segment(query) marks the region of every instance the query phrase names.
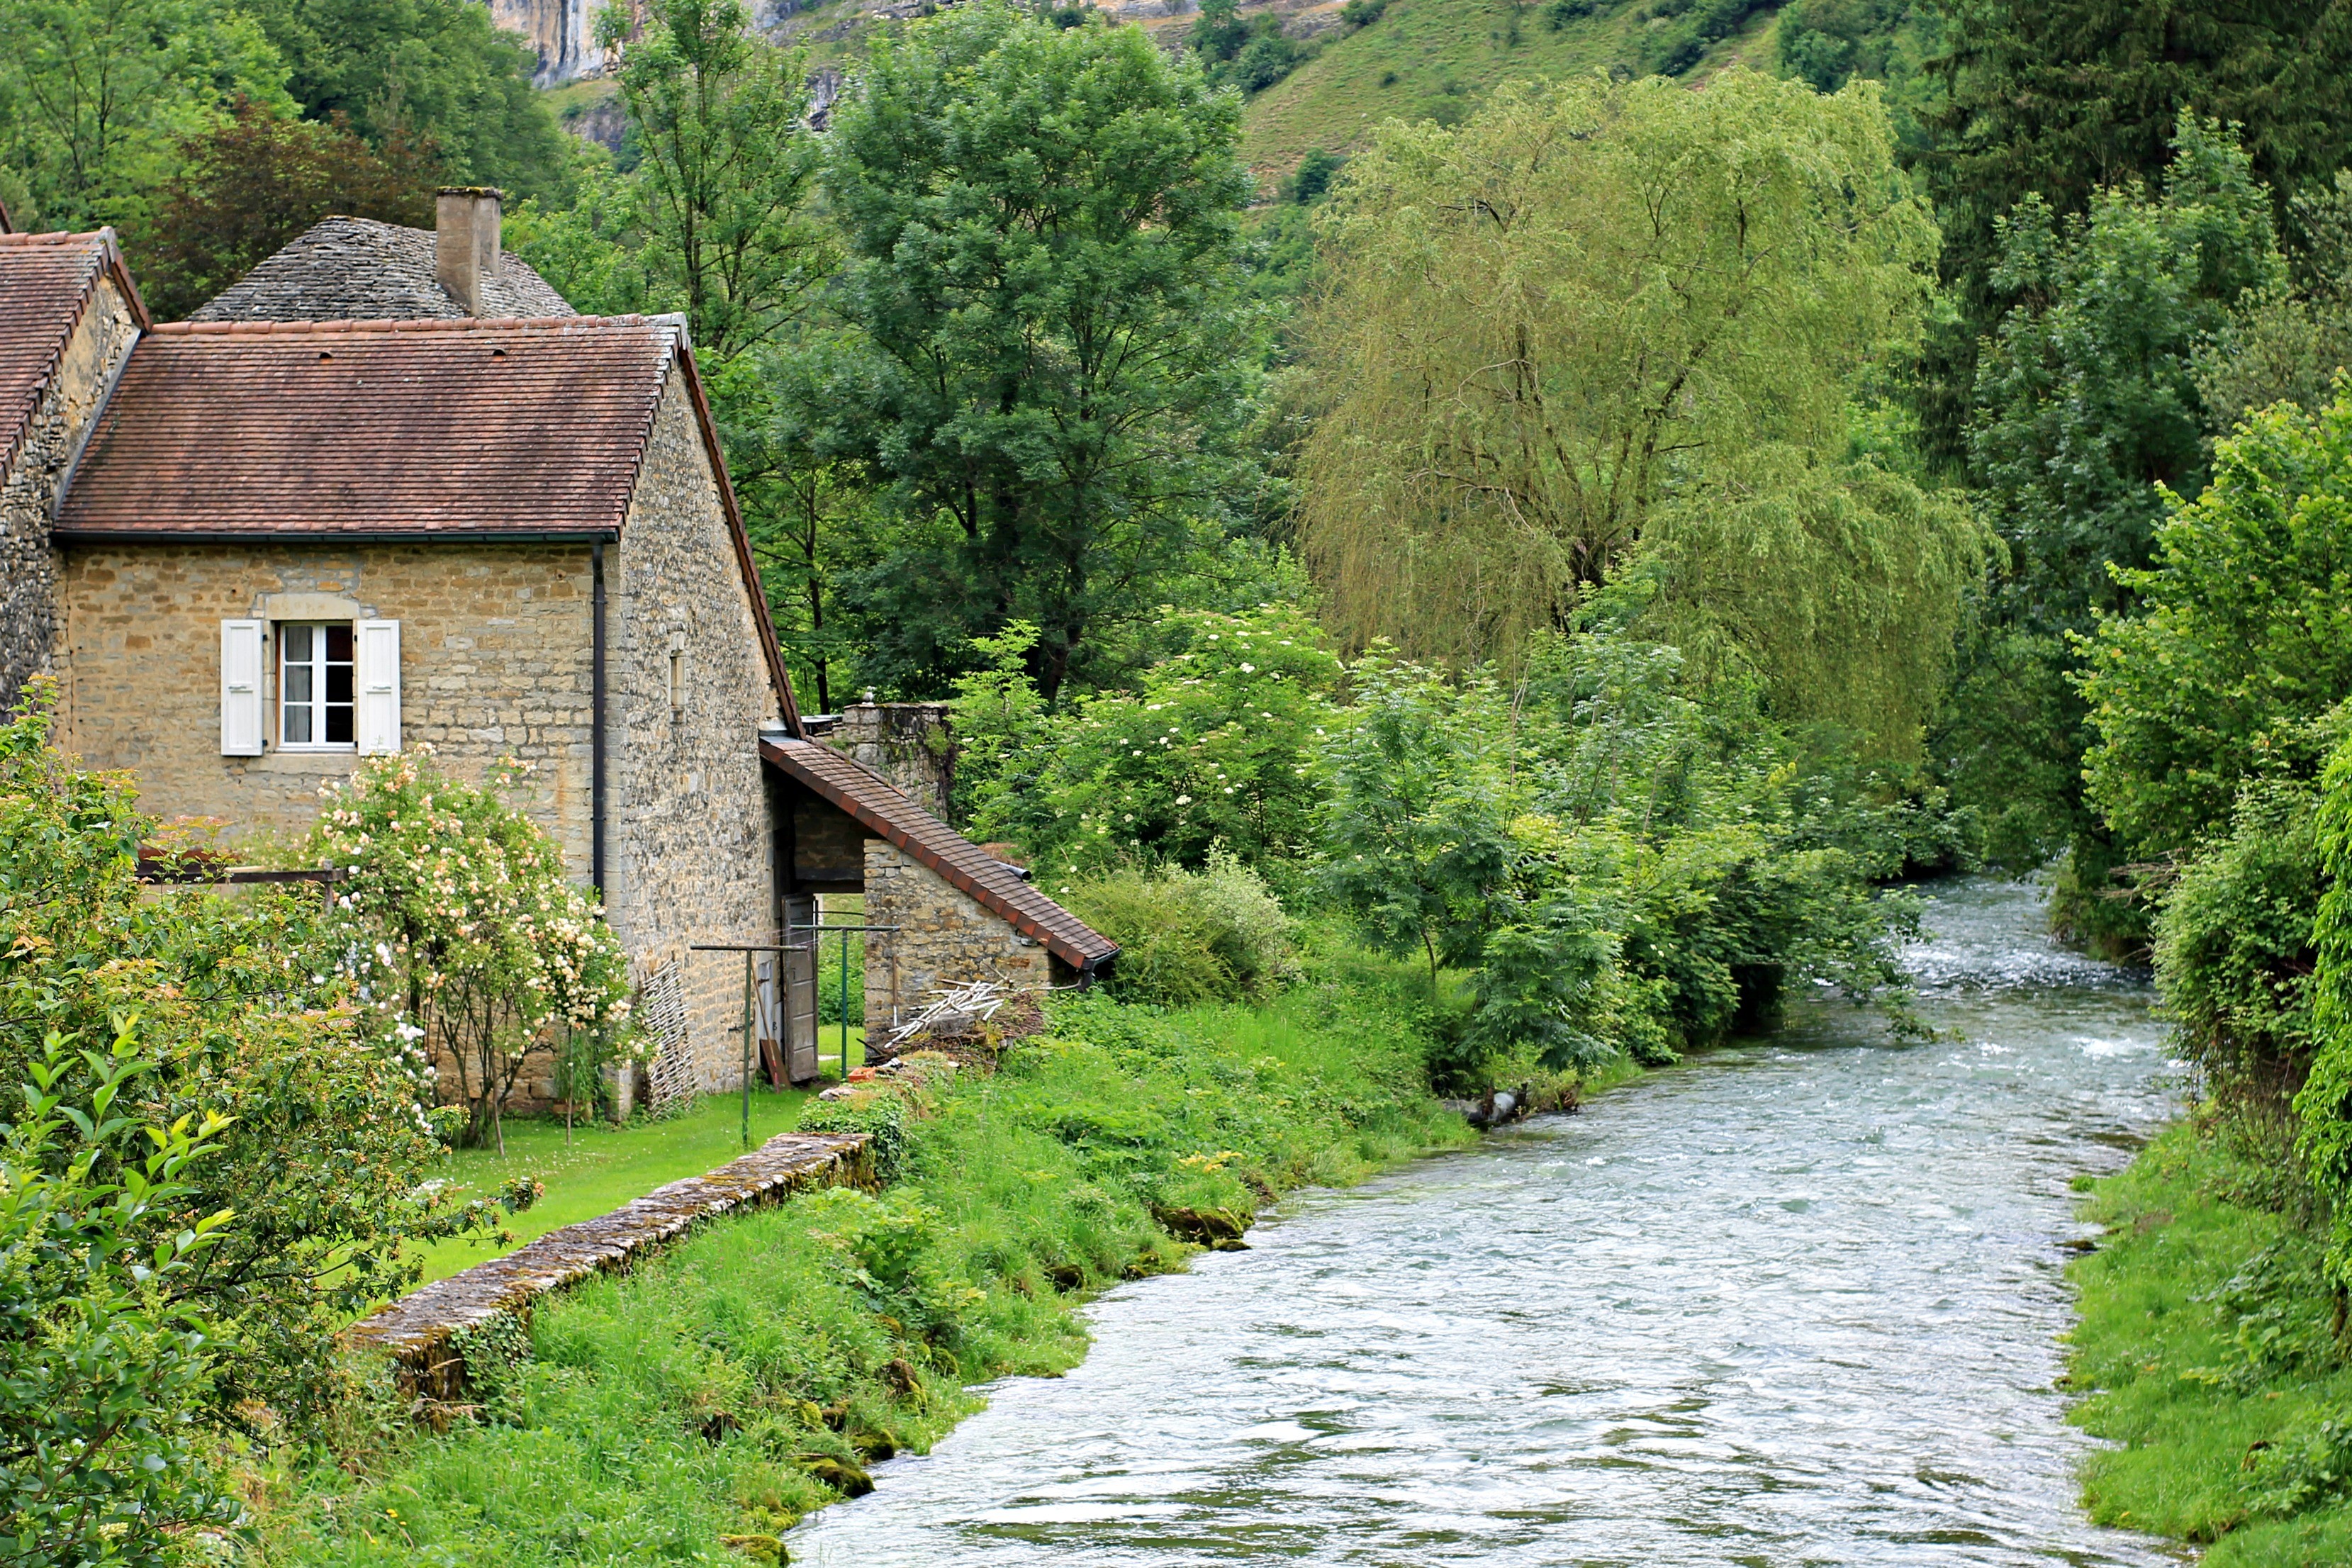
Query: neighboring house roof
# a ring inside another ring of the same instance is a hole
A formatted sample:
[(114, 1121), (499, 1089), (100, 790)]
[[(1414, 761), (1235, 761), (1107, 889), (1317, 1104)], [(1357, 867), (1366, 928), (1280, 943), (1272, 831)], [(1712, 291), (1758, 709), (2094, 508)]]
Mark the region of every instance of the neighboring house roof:
[[(321, 220), (253, 268), (242, 279), (193, 312), (192, 321), (303, 321), (466, 318), (467, 313), (437, 281), (434, 232), (356, 217), (334, 216)], [(573, 316), (573, 309), (520, 257), (501, 252), (499, 275), (483, 280), (482, 318)]]
[(1017, 874), (919, 806), (880, 775), (827, 745), (804, 740), (761, 741), (761, 754), (792, 779), (846, 813), (869, 833), (887, 839), (1026, 936), (1043, 942), (1051, 953), (1075, 968), (1089, 971), (1119, 952), (1118, 945), (1090, 928)]
[(12, 464), (102, 273), (112, 271), (141, 327), (148, 325), (144, 307), (130, 277), (111, 228), (86, 234), (0, 234), (0, 470)]
[(682, 370), (780, 704), (795, 734), (800, 720), (681, 317), (567, 317), (528, 320), (425, 320), (310, 322), (190, 322), (158, 325), (133, 350), (65, 487), (53, 531), (60, 542), (285, 540), (335, 542), (619, 538), (670, 369)]

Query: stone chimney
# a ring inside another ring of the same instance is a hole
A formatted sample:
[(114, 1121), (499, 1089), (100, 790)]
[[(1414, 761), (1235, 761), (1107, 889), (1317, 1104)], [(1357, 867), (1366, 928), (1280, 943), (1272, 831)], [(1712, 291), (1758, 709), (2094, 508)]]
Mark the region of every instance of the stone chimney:
[(502, 192), (493, 187), (443, 187), (437, 193), (436, 247), (436, 279), (469, 316), (481, 316), (485, 283), (498, 275), (499, 266)]

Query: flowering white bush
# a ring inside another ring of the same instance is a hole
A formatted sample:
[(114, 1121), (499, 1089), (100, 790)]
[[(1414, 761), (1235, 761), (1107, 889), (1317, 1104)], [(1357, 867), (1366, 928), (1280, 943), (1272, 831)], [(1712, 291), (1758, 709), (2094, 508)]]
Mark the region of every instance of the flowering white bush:
[(364, 761), (348, 782), (329, 784), (310, 848), (320, 862), (347, 868), (337, 907), (352, 921), (351, 952), (367, 994), (388, 1013), (390, 1045), (425, 1078), (432, 1076), (429, 1047), (446, 1049), (460, 1075), (455, 1098), (467, 1108), (466, 1140), (476, 1143), (501, 1136), (500, 1115), (531, 1049), (584, 1035), (610, 1048), (627, 1048), (628, 983), (626, 960), (591, 893), (565, 879), (558, 847), (510, 799), (524, 770), (508, 766), (485, 788), (451, 778), (422, 750)]

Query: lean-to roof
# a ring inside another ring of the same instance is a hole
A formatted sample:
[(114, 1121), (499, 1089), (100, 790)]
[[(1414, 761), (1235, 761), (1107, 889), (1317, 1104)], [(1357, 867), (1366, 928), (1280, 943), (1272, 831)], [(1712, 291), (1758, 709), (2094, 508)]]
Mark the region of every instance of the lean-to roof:
[(762, 740), (761, 754), (788, 776), (848, 815), (869, 833), (884, 837), (1074, 968), (1088, 969), (1115, 955), (1120, 949), (1014, 872), (922, 808), (881, 776), (833, 748), (805, 740)]

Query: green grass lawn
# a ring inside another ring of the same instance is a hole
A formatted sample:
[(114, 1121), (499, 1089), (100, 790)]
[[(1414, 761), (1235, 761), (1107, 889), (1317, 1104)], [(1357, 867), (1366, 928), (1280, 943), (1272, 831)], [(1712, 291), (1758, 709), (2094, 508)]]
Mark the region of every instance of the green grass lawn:
[[(425, 1281), (446, 1278), (564, 1226), (596, 1217), (668, 1183), (709, 1172), (743, 1152), (740, 1096), (732, 1093), (704, 1097), (692, 1110), (667, 1121), (635, 1120), (627, 1126), (581, 1123), (568, 1136), (562, 1122), (539, 1119), (509, 1121), (503, 1158), (495, 1149), (452, 1151), (436, 1174), (476, 1194), (494, 1191), (509, 1179), (528, 1175), (544, 1184), (544, 1197), (506, 1225), (515, 1240), (504, 1246), (486, 1239), (443, 1242), (425, 1249)], [(770, 1090), (761, 1082), (751, 1094), (751, 1127), (752, 1146), (794, 1126), (809, 1092)], [(838, 1025), (820, 1031), (821, 1053), (828, 1077), (840, 1073)], [(850, 1028), (849, 1061), (853, 1067), (863, 1063), (862, 1028)]]

